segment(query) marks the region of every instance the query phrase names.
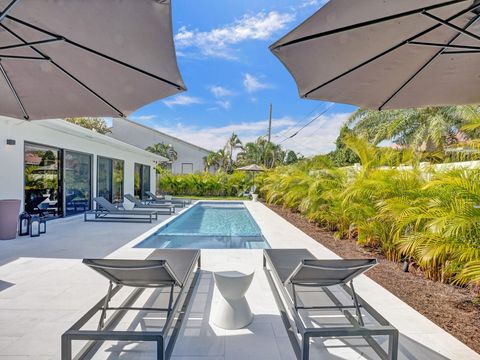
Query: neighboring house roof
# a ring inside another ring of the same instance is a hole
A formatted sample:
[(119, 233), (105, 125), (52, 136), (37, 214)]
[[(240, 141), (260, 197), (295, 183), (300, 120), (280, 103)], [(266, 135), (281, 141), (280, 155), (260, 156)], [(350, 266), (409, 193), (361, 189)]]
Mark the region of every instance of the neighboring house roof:
[(89, 139), (94, 142), (106, 144), (115, 147), (121, 148), (130, 152), (151, 158), (156, 161), (163, 162), (169, 161), (168, 159), (162, 156), (152, 153), (116, 139), (96, 132), (92, 130), (84, 128), (78, 125), (70, 123), (61, 119), (54, 119), (50, 120), (44, 120), (35, 122), (35, 125), (47, 127), (67, 134)]
[[(186, 141), (171, 135), (162, 132), (155, 129), (133, 121), (128, 119), (120, 118), (116, 118), (113, 120), (118, 121), (124, 121), (128, 123), (136, 126), (141, 127), (157, 134), (165, 137), (170, 139), (174, 141), (180, 142), (186, 145), (201, 151), (208, 153), (207, 154), (211, 152), (211, 150), (206, 149)], [(114, 131), (114, 126), (112, 126), (112, 130)]]

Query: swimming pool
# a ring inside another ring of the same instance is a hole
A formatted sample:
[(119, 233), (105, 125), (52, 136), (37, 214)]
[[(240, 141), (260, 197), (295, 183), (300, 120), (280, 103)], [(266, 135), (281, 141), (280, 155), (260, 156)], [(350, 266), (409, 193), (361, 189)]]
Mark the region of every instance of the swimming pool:
[(136, 245), (137, 248), (182, 248), (205, 249), (223, 249), (227, 248), (240, 249), (261, 249), (270, 247), (263, 236), (259, 227), (243, 203), (239, 202), (199, 202), (162, 227), (155, 233)]

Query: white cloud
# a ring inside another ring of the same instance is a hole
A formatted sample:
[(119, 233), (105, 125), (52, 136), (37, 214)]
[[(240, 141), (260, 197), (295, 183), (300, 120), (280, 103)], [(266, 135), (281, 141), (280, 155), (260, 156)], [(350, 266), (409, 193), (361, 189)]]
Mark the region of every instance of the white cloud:
[(197, 104), (201, 104), (202, 100), (200, 98), (192, 96), (180, 94), (170, 99), (164, 100), (163, 103), (169, 107), (178, 106), (185, 106)]
[(305, 0), (298, 5), (298, 9), (301, 9), (309, 7), (317, 7), (319, 8), (324, 5), (329, 1), (327, 0)]
[[(286, 149), (293, 150), (307, 156), (325, 153), (335, 149), (335, 141), (339, 134), (339, 130), (350, 114), (346, 113), (330, 113), (332, 114), (322, 115), (309, 126), (302, 130), (294, 138), (283, 141), (286, 137), (296, 132), (307, 120), (303, 121), (301, 125), (296, 125), (298, 120), (290, 117), (274, 118), (272, 121), (272, 141), (276, 143), (281, 143), (282, 147)], [(217, 150), (223, 147), (231, 134), (235, 132), (244, 143), (256, 140), (259, 136), (263, 136), (267, 134), (268, 124), (268, 120), (260, 120), (262, 121), (244, 122), (236, 124), (231, 124), (219, 127), (203, 127), (186, 125), (181, 123), (171, 127), (165, 126), (160, 126), (154, 127), (158, 130), (172, 135), (193, 143), (199, 146), (212, 150)], [(312, 115), (312, 119), (316, 115)]]
[(180, 49), (189, 48), (196, 48), (203, 56), (212, 57), (217, 57), (229, 59), (235, 59), (235, 54), (231, 46), (245, 41), (254, 40), (268, 40), (276, 32), (285, 28), (287, 24), (293, 21), (295, 16), (290, 13), (280, 13), (276, 11), (272, 11), (268, 13), (262, 12), (253, 15), (247, 14), (232, 23), (206, 31), (201, 31), (197, 29), (190, 29), (185, 26), (181, 27), (175, 37), (176, 47)]
[[(180, 138), (205, 148), (213, 150), (217, 150), (223, 147), (233, 131), (238, 134), (243, 143), (254, 141), (259, 137), (267, 134), (268, 120), (263, 120), (254, 122), (243, 122), (236, 124), (232, 124), (219, 127), (202, 127), (185, 125), (180, 123), (175, 126), (170, 127), (160, 126), (156, 126), (155, 129)], [(273, 118), (272, 125), (273, 130), (278, 130), (286, 128), (295, 124), (294, 120), (287, 117), (274, 119)]]
[(228, 89), (221, 86), (215, 85), (217, 86), (211, 86), (209, 89), (212, 94), (217, 98), (232, 96), (236, 94), (231, 90)]
[(243, 80), (243, 84), (247, 92), (251, 93), (264, 89), (271, 88), (271, 85), (267, 83), (262, 82), (256, 77), (248, 73), (246, 73)]
[(157, 118), (157, 115), (152, 114), (150, 115), (146, 115), (130, 116), (129, 119), (136, 121), (146, 121), (151, 120)]
[(216, 104), (226, 110), (228, 110), (231, 106), (231, 102), (228, 100), (218, 100), (220, 101), (216, 101)]

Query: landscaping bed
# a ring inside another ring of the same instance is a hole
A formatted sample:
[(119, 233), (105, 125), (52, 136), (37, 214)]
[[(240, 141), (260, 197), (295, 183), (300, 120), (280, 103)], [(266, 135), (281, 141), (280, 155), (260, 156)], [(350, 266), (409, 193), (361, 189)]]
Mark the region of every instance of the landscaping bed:
[(428, 280), (419, 273), (407, 273), (402, 271), (402, 264), (387, 260), (382, 255), (357, 245), (354, 240), (339, 240), (334, 237), (332, 232), (322, 229), (314, 223), (310, 222), (299, 213), (295, 213), (288, 209), (284, 209), (280, 206), (266, 205), (271, 209), (314, 239), (340, 256), (346, 258), (374, 257), (378, 259), (379, 265), (370, 270), (367, 275), (399, 298), (474, 350), (480, 353), (480, 338), (479, 334), (480, 314), (480, 304), (473, 304), (474, 294), (471, 290)]

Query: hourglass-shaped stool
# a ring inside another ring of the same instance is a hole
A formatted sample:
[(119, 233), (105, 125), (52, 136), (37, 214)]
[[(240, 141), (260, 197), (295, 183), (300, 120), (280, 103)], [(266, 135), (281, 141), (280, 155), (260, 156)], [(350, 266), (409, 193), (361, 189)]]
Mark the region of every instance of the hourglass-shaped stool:
[(214, 272), (214, 277), (216, 285), (221, 295), (221, 299), (215, 309), (212, 319), (214, 324), (221, 328), (230, 330), (243, 328), (251, 323), (253, 319), (253, 315), (246, 300), (245, 295), (252, 281), (254, 274), (254, 269), (250, 272), (244, 273), (237, 271), (230, 271)]

